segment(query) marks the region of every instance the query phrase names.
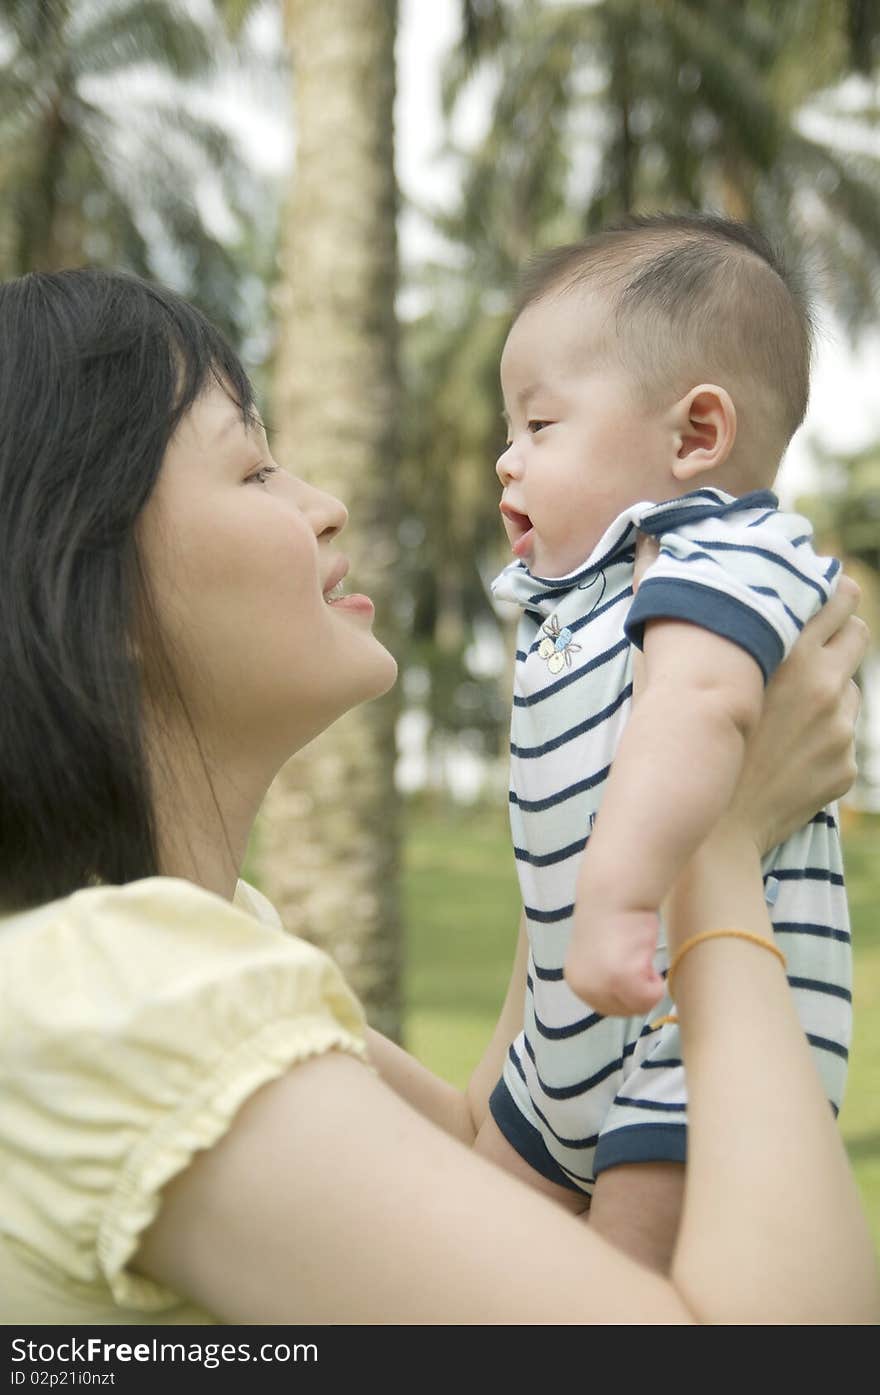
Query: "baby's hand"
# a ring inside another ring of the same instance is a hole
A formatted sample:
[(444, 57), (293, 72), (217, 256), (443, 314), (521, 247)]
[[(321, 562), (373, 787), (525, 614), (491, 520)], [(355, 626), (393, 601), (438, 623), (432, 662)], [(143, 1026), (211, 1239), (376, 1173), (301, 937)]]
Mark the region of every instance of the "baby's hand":
[(575, 910), (571, 940), (565, 961), (564, 976), (573, 992), (604, 1016), (645, 1016), (665, 994), (665, 982), (653, 965), (657, 942), (658, 917), (654, 912), (628, 909), (613, 909), (603, 912), (593, 903), (587, 908)]

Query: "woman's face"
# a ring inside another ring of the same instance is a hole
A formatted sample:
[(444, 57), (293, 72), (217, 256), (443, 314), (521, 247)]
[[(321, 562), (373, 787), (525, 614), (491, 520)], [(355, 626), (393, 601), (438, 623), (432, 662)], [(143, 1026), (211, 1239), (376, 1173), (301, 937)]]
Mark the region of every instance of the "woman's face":
[(252, 753), (280, 763), (353, 705), (386, 692), (396, 678), (396, 662), (372, 634), (373, 607), (367, 597), (350, 594), (331, 601), (328, 596), (349, 568), (337, 538), (348, 517), (343, 503), (293, 477), (272, 459), (262, 425), (245, 425), (239, 408), (218, 384), (199, 398), (171, 440), (156, 487), (141, 520), (140, 543), (164, 639), (200, 738), (222, 755)]

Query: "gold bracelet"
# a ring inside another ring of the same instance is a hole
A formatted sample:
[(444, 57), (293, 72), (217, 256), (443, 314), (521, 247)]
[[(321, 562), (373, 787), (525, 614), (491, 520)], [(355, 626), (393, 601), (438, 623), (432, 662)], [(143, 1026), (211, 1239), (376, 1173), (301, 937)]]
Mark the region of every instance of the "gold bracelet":
[[(673, 975), (685, 954), (699, 943), (715, 938), (728, 937), (743, 939), (769, 951), (778, 958), (784, 970), (786, 969), (786, 959), (784, 954), (778, 947), (764, 936), (746, 930), (727, 928), (723, 928), (700, 932), (689, 939), (678, 949), (669, 966), (667, 973), (667, 986), (669, 997), (673, 997)], [(652, 1030), (668, 1023), (677, 1023), (678, 1019), (676, 1015), (670, 1014), (654, 1020), (649, 1025)]]
[(767, 950), (777, 957), (784, 970), (786, 966), (785, 954), (771, 941), (764, 936), (746, 930), (730, 928), (723, 928), (704, 931), (695, 935), (685, 942), (678, 950), (670, 964), (667, 975), (667, 983), (671, 991), (673, 976), (685, 954), (699, 943), (713, 938), (726, 937), (740, 938)]

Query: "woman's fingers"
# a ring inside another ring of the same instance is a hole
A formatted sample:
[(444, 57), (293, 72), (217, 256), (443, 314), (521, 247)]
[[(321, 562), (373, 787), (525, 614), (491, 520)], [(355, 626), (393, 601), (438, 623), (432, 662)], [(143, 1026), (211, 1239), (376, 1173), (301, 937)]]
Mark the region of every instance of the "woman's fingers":
[(820, 645), (826, 644), (846, 623), (855, 613), (861, 599), (861, 591), (857, 584), (847, 575), (843, 574), (833, 595), (804, 628), (802, 640)]
[(857, 671), (867, 654), (870, 644), (870, 632), (868, 626), (859, 616), (851, 615), (841, 627), (824, 643), (823, 647), (830, 652), (845, 671), (847, 677), (851, 677)]
[(745, 815), (746, 824), (758, 832), (764, 852), (790, 835), (824, 805), (844, 795), (855, 779), (854, 729), (861, 694), (852, 680), (868, 649), (868, 627), (854, 613), (860, 598), (859, 588), (844, 575), (835, 594), (806, 627), (785, 663), (780, 666), (767, 686), (761, 722), (749, 742), (741, 780), (733, 802)]

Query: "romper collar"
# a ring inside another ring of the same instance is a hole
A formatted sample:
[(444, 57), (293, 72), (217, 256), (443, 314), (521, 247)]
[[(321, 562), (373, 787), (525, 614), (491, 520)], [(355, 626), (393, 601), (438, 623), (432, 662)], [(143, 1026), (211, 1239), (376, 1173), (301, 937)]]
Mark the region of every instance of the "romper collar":
[(582, 590), (593, 584), (600, 572), (613, 563), (633, 560), (630, 554), (640, 530), (656, 536), (687, 521), (696, 522), (701, 518), (748, 509), (778, 507), (778, 498), (769, 490), (753, 491), (738, 498), (718, 489), (703, 488), (664, 502), (642, 501), (627, 508), (609, 525), (584, 563), (565, 576), (556, 578), (543, 578), (532, 573), (524, 562), (518, 560), (508, 565), (491, 583), (493, 598), (548, 614), (562, 595), (576, 588)]

